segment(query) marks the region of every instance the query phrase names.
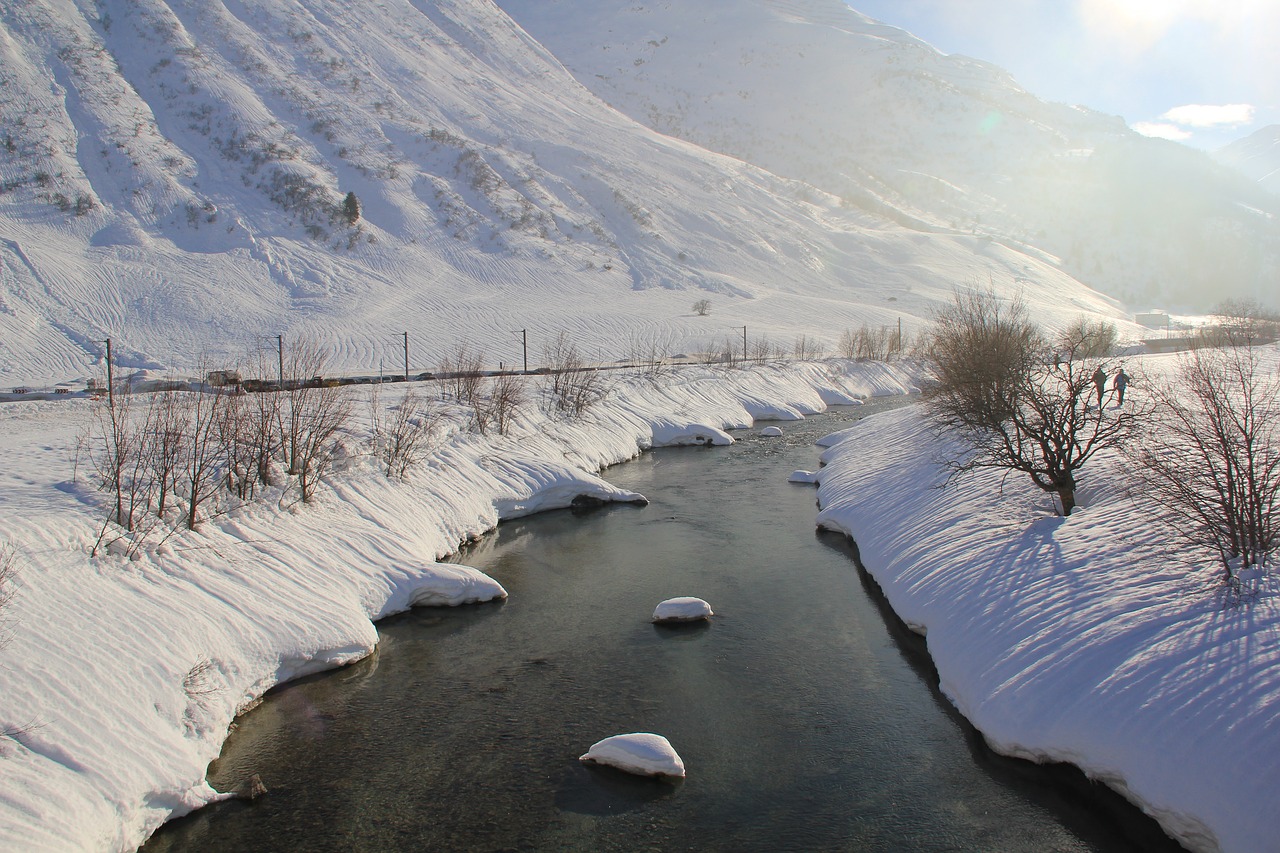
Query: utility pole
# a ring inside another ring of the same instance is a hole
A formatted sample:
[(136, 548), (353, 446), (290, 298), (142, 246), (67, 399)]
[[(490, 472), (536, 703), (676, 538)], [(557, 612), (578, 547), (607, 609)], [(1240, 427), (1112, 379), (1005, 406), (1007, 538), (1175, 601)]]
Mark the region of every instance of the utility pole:
[(409, 380), (409, 350), (408, 335), (407, 331), (403, 333), (404, 343), (404, 363), (405, 371), (404, 378), (407, 383)]
[(522, 336), (523, 361), (524, 371), (527, 374), (529, 369), (528, 364), (527, 335), (527, 329), (523, 329), (518, 331)]
[(109, 407), (114, 413), (113, 380), (111, 338), (105, 339), (106, 353), (107, 379), (107, 387), (108, 393)]
[(748, 354), (747, 351), (747, 326), (744, 325), (743, 330), (743, 361), (746, 362)]
[(279, 391), (285, 391), (284, 376), (283, 349), (283, 335), (277, 335), (278, 345), (279, 375)]

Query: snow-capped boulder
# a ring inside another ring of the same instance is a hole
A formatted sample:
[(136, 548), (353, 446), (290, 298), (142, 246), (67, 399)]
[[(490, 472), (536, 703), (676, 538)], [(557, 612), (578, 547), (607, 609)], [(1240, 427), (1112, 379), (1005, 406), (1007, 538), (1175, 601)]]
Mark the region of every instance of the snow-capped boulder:
[(776, 426), (768, 426), (760, 431), (760, 435), (764, 437), (778, 437), (783, 435), (781, 428)]
[(507, 598), (508, 594), (499, 582), (473, 567), (449, 564), (436, 564), (426, 569), (412, 592), (409, 601), (410, 606), (455, 606)]
[(608, 737), (596, 743), (579, 760), (583, 762), (607, 765), (637, 775), (684, 778), (686, 773), (683, 761), (665, 737), (651, 733), (631, 733)]
[(802, 470), (796, 470), (788, 477), (788, 481), (792, 483), (809, 484), (816, 485), (819, 481), (819, 473)]
[(653, 622), (684, 622), (708, 619), (714, 614), (710, 605), (704, 600), (694, 597), (677, 597), (659, 602), (653, 614)]

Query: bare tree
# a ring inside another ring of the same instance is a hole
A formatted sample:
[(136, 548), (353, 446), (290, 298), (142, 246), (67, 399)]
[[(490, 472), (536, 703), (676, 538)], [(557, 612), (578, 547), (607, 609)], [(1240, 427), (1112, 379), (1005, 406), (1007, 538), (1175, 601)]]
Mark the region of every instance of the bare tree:
[(301, 497), (304, 502), (310, 501), (319, 482), (330, 469), (338, 446), (338, 437), (349, 421), (352, 409), (346, 389), (339, 385), (324, 381), (323, 374), (327, 359), (322, 349), (312, 342), (302, 341), (292, 348), (285, 366), (293, 380), (288, 382), (287, 402), (281, 409), (281, 427), (282, 443), (287, 452), (288, 473), (297, 477)]
[(168, 387), (150, 396), (147, 424), (148, 437), (145, 443), (154, 482), (156, 516), (164, 518), (170, 494), (176, 490), (179, 470), (184, 465), (184, 456), (187, 450), (188, 430), (188, 410), (182, 403), (179, 391), (172, 387)]
[(440, 387), (445, 395), (461, 405), (473, 405), (476, 399), (480, 397), (484, 382), (482, 355), (471, 350), (464, 341), (458, 344), (453, 351), (442, 360), (439, 369)]
[(927, 352), (938, 383), (927, 395), (928, 414), (940, 428), (959, 437), (973, 452), (961, 459), (946, 461), (953, 477), (978, 469), (992, 469), (1025, 473), (1039, 489), (1058, 495), (1065, 516), (1074, 510), (1078, 471), (1100, 450), (1118, 445), (1130, 435), (1135, 417), (1133, 409), (1109, 411), (1091, 404), (1093, 371), (1107, 364), (1052, 352), (1031, 320), (1020, 296), (1005, 303), (991, 290), (956, 293), (952, 303), (938, 314)]
[(814, 338), (802, 334), (797, 336), (793, 348), (793, 355), (795, 359), (801, 361), (820, 360), (826, 357), (826, 348), (821, 342)]
[(493, 378), (487, 394), (480, 394), (472, 401), (473, 423), (477, 431), (483, 435), (488, 434), (490, 428), (496, 428), (499, 434), (507, 434), (516, 416), (526, 401), (526, 388), (519, 377), (509, 374), (500, 374)]
[(1262, 565), (1280, 542), (1280, 382), (1261, 365), (1257, 346), (1197, 348), (1181, 357), (1176, 383), (1155, 388), (1156, 414), (1141, 440), (1139, 474), (1146, 489), (1185, 541), (1214, 553), (1222, 563), (1226, 581), (1234, 580), (1239, 569)]
[(543, 357), (549, 371), (543, 382), (543, 389), (547, 403), (553, 411), (580, 416), (604, 397), (608, 390), (605, 374), (587, 365), (578, 350), (564, 332), (544, 349)]
[(200, 391), (188, 392), (185, 402), (189, 432), (187, 451), (183, 460), (182, 474), (188, 500), (185, 522), (188, 529), (194, 530), (198, 521), (200, 507), (216, 495), (224, 473), (222, 466), (226, 459), (226, 450), (223, 443), (225, 416), (223, 410), (230, 395), (213, 388), (211, 393)]
[(1200, 345), (1215, 347), (1242, 346), (1248, 347), (1273, 342), (1280, 338), (1280, 314), (1263, 306), (1254, 299), (1230, 299), (1221, 303), (1214, 309), (1215, 323), (1197, 330)]
[(1075, 357), (1089, 359), (1101, 359), (1112, 355), (1118, 342), (1118, 333), (1114, 324), (1106, 321), (1094, 320), (1082, 316), (1071, 322), (1060, 334), (1057, 343), (1063, 353), (1074, 353)]
[(706, 316), (710, 313), (711, 307), (711, 303), (709, 299), (704, 298), (696, 301), (693, 305), (693, 311), (698, 316)]
[(381, 404), (379, 386), (375, 385), (370, 395), (371, 415), (374, 449), (382, 464), (387, 477), (403, 479), (409, 470), (418, 464), (436, 446), (441, 424), (440, 416), (430, 409), (429, 405), (409, 387), (388, 416)]

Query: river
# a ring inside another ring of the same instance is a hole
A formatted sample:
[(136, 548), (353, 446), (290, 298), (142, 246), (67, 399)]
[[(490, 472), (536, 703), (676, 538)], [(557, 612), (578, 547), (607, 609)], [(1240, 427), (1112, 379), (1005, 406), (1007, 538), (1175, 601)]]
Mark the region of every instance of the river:
[[(219, 790), (233, 789), (257, 772), (270, 790), (264, 798), (216, 804), (161, 828), (144, 851), (672, 850), (727, 851), (1178, 851), (1157, 826), (1119, 798), (1068, 767), (1043, 767), (993, 754), (941, 694), (924, 643), (894, 617), (843, 536), (814, 532), (815, 489), (786, 482), (792, 470), (817, 466), (815, 439), (895, 401), (875, 401), (860, 409), (839, 409), (783, 426), (781, 439), (744, 432), (732, 447), (660, 449), (605, 473), (612, 482), (650, 497), (648, 507), (614, 506), (583, 513), (563, 511), (507, 523), (456, 558), (494, 575), (511, 593), (507, 602), (455, 609), (423, 609), (382, 621), (378, 653), (357, 665), (283, 686), (241, 719), (208, 776)], [(663, 733), (681, 754), (689, 776), (674, 785), (580, 764), (577, 757), (601, 737), (635, 731)], [(717, 612), (710, 624), (669, 628), (650, 624), (656, 603), (680, 594), (706, 598)]]

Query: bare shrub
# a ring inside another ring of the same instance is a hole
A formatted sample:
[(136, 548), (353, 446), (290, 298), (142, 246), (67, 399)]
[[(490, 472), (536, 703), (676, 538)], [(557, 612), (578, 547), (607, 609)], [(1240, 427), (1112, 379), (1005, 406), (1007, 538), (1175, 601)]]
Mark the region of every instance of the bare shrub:
[[(11, 604), (15, 595), (18, 576), (16, 548), (10, 543), (0, 544), (0, 615)], [(0, 651), (7, 645), (10, 639), (7, 622), (0, 620)]]
[(410, 387), (388, 416), (381, 404), (379, 386), (374, 385), (370, 397), (374, 449), (388, 478), (402, 479), (438, 445), (442, 417)]
[(1249, 347), (1273, 342), (1280, 338), (1280, 314), (1263, 306), (1254, 299), (1231, 299), (1220, 303), (1214, 310), (1215, 322), (1197, 330), (1198, 345), (1214, 347)]
[(288, 474), (296, 476), (302, 501), (310, 502), (320, 481), (328, 472), (337, 452), (339, 435), (349, 421), (352, 410), (348, 390), (336, 384), (324, 381), (323, 375), (327, 357), (317, 344), (304, 340), (293, 347), (286, 361), (287, 379), (287, 401), (282, 407), (280, 429), (283, 445), (287, 452)]
[(544, 399), (553, 411), (580, 416), (607, 395), (608, 386), (605, 374), (587, 365), (577, 348), (568, 338), (566, 334), (562, 333), (544, 349), (543, 359), (549, 370), (543, 382)]
[(495, 428), (500, 435), (506, 435), (513, 424), (514, 419), (527, 400), (526, 387), (519, 377), (509, 374), (501, 374), (494, 377), (487, 394), (482, 394), (476, 397), (472, 404), (475, 428), (483, 435)]
[(796, 337), (792, 352), (795, 359), (802, 361), (813, 361), (820, 360), (826, 357), (826, 347), (818, 340), (802, 334)]
[(847, 329), (842, 332), (837, 345), (837, 351), (841, 357), (852, 360), (865, 361), (887, 361), (893, 355), (901, 351), (902, 344), (895, 328), (883, 325), (873, 327), (865, 323), (856, 329)]
[(179, 470), (183, 465), (187, 447), (188, 433), (187, 410), (180, 402), (180, 392), (170, 386), (150, 396), (147, 429), (149, 433), (145, 446), (148, 451), (148, 460), (154, 481), (156, 515), (163, 518), (167, 509), (170, 495), (176, 490)]
[(693, 312), (698, 316), (706, 316), (710, 313), (711, 307), (711, 303), (709, 299), (702, 298), (696, 301), (693, 305)]
[(466, 343), (461, 343), (440, 362), (438, 374), (442, 391), (445, 396), (462, 405), (473, 405), (476, 399), (480, 397), (484, 382), (482, 366), (482, 358), (479, 352), (473, 352)]
[(1226, 582), (1233, 582), (1241, 569), (1264, 565), (1280, 540), (1280, 382), (1261, 365), (1257, 346), (1199, 348), (1181, 356), (1176, 384), (1155, 387), (1155, 414), (1141, 439), (1138, 473), (1147, 493), (1186, 543), (1213, 552), (1222, 564)]
[(189, 429), (187, 447), (182, 466), (183, 482), (187, 492), (187, 509), (185, 522), (188, 529), (194, 530), (199, 519), (200, 507), (214, 498), (223, 479), (223, 464), (227, 458), (223, 442), (225, 419), (224, 410), (230, 395), (214, 388), (211, 394), (201, 391), (187, 392), (184, 401), (186, 413), (185, 421)]
[(1070, 352), (1065, 359), (1044, 343), (1020, 296), (1004, 304), (992, 290), (956, 293), (952, 303), (935, 317), (935, 326), (929, 340), (928, 356), (938, 384), (925, 396), (930, 416), (939, 428), (959, 437), (973, 452), (965, 458), (944, 461), (953, 478), (973, 470), (990, 469), (1025, 473), (1039, 489), (1058, 495), (1065, 516), (1075, 508), (1076, 475), (1099, 450), (1121, 444), (1133, 430), (1134, 409), (1110, 412), (1089, 403), (1095, 391), (1091, 374), (1105, 363), (1075, 358)]
[(1076, 358), (1099, 359), (1112, 355), (1118, 342), (1118, 333), (1115, 324), (1100, 320), (1091, 320), (1082, 316), (1073, 321), (1060, 333), (1057, 343), (1063, 353), (1075, 353)]
[(627, 357), (632, 363), (645, 368), (651, 373), (658, 373), (665, 367), (676, 351), (677, 338), (674, 332), (667, 330), (641, 332), (628, 334), (626, 349)]

